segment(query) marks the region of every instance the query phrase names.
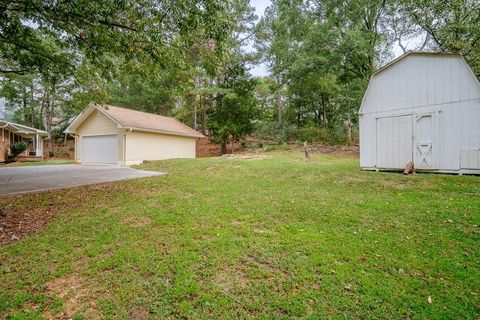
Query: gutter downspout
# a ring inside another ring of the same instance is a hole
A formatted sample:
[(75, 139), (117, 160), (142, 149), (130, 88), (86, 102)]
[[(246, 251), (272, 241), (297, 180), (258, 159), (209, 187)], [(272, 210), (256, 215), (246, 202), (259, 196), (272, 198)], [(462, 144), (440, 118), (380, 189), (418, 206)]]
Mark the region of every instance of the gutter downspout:
[[(124, 166), (127, 166), (127, 134), (124, 134), (124, 143), (123, 147), (124, 153), (124, 157), (123, 162), (124, 160)], [(131, 133), (133, 130), (133, 128), (128, 128), (128, 133)]]

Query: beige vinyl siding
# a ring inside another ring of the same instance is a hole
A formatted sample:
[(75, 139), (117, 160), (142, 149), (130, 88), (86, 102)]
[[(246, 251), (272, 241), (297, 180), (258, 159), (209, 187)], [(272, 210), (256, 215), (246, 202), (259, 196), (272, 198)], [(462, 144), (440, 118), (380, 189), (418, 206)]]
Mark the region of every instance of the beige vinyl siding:
[(144, 160), (158, 160), (178, 158), (195, 158), (196, 144), (196, 139), (191, 137), (186, 137), (154, 133), (133, 131), (126, 134), (126, 164), (128, 165), (140, 162)]
[(119, 128), (117, 124), (111, 119), (98, 110), (96, 110), (86, 119), (76, 131), (78, 136), (77, 140), (76, 151), (76, 160), (81, 162), (82, 158), (82, 136), (109, 134), (117, 134), (118, 140), (118, 144), (117, 148), (118, 152), (118, 159), (121, 164), (123, 157), (123, 134), (124, 130)]

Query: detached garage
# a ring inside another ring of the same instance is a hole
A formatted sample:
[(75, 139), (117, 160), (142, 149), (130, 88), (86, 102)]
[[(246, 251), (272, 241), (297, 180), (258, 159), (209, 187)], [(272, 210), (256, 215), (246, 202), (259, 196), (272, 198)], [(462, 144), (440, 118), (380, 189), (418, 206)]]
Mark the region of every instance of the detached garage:
[(418, 52), (408, 52), (380, 69), (372, 75), (359, 112), (360, 122), (360, 158), (361, 168), (367, 170), (403, 170), (409, 162), (413, 162), (416, 170), (436, 172), (480, 174), (480, 83), (463, 57), (458, 54)]
[(124, 165), (138, 164), (145, 160), (159, 160), (177, 158), (195, 158), (196, 150), (196, 139), (204, 136), (175, 118), (156, 115), (108, 105), (91, 105), (74, 119), (65, 132), (75, 135), (75, 161), (82, 163), (115, 164)]

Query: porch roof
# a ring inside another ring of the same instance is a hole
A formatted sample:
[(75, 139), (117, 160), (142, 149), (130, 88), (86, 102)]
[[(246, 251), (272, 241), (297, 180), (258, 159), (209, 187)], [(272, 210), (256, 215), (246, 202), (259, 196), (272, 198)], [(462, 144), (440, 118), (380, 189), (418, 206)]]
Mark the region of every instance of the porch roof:
[(0, 128), (3, 128), (16, 134), (25, 137), (29, 137), (27, 138), (33, 137), (38, 134), (39, 134), (40, 137), (48, 137), (49, 135), (47, 131), (42, 130), (22, 125), (12, 122), (5, 120), (0, 119)]

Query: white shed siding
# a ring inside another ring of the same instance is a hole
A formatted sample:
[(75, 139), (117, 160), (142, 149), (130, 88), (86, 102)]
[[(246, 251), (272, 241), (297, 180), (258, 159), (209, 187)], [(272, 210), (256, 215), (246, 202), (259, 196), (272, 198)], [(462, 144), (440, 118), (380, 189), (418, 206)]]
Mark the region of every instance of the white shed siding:
[[(389, 145), (399, 143), (391, 140), (395, 134), (390, 130), (392, 126), (377, 127), (377, 119), (395, 116), (410, 115), (414, 118), (412, 129), (414, 149), (412, 155), (416, 155), (416, 146), (421, 138), (421, 126), (425, 124), (428, 132), (431, 124), (432, 156), (433, 165), (430, 169), (447, 172), (457, 172), (464, 169), (472, 170), (477, 163), (477, 153), (480, 149), (480, 85), (463, 58), (458, 55), (411, 54), (386, 68), (373, 76), (370, 82), (360, 110), (360, 163), (362, 168), (371, 169), (379, 168), (379, 161), (378, 157), (392, 151), (377, 149), (386, 147), (378, 145), (378, 140), (386, 136), (389, 148), (402, 148)], [(420, 115), (431, 114), (428, 124), (416, 122)], [(480, 163), (478, 169), (476, 173), (480, 173)], [(405, 137), (411, 133), (405, 132)]]
[(177, 136), (155, 133), (133, 131), (126, 134), (126, 165), (138, 163), (144, 160), (158, 160), (178, 158), (195, 158), (196, 148), (196, 139), (192, 137)]

